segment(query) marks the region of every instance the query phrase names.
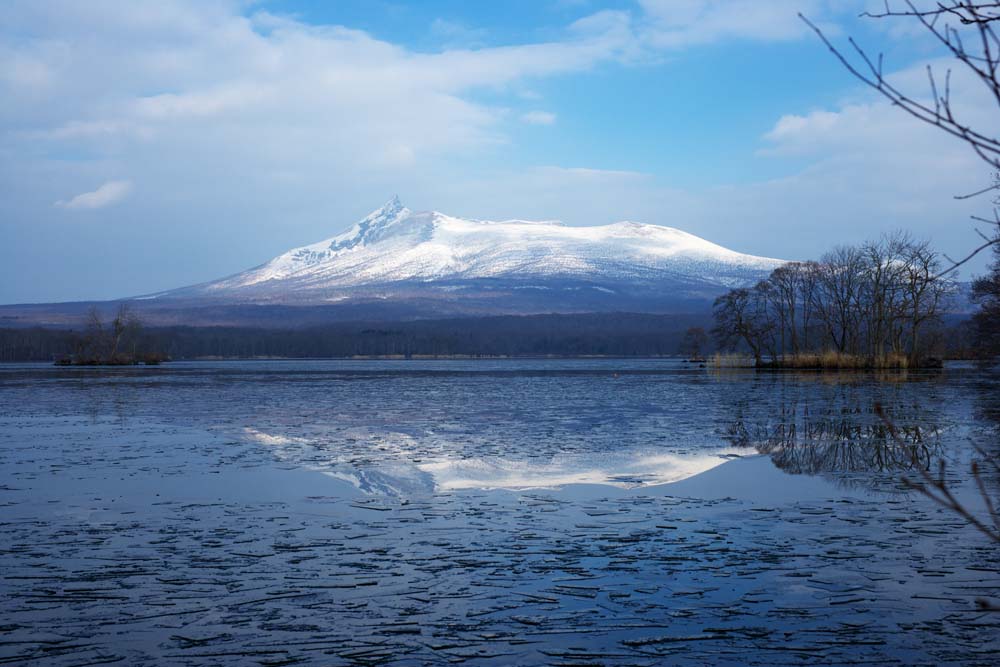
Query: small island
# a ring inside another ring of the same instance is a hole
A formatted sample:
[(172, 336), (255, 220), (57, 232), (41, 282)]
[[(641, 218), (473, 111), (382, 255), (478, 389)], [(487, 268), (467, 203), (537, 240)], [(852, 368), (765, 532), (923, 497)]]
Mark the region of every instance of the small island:
[(123, 303), (119, 305), (115, 315), (109, 322), (105, 322), (101, 313), (97, 306), (92, 306), (87, 313), (86, 322), (83, 332), (79, 334), (73, 334), (71, 342), (73, 353), (55, 358), (55, 364), (62, 366), (102, 366), (157, 365), (167, 360), (166, 355), (155, 350), (149, 337), (143, 336), (143, 324), (137, 313), (127, 304)]
[(820, 261), (794, 262), (783, 265), (752, 287), (734, 289), (716, 299), (713, 311), (715, 325), (712, 332), (720, 350), (714, 362), (717, 367), (751, 366), (760, 369), (845, 370), (894, 370), (942, 367), (943, 317), (957, 295), (957, 284), (942, 277), (940, 256), (924, 241), (918, 241), (901, 232), (856, 246), (843, 246), (825, 254)]

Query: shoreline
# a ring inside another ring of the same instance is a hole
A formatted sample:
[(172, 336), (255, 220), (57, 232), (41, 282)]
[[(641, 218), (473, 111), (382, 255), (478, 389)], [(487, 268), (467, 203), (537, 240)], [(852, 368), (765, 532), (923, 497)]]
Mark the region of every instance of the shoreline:
[(943, 359), (941, 365), (881, 368), (876, 366), (862, 367), (795, 366), (791, 365), (777, 366), (766, 364), (760, 366), (752, 365), (716, 365), (711, 361), (692, 360), (673, 355), (354, 355), (348, 356), (313, 357), (258, 356), (252, 357), (228, 357), (206, 356), (168, 360), (155, 364), (62, 364), (49, 360), (1, 360), (0, 365), (45, 365), (64, 368), (92, 368), (103, 369), (166, 366), (179, 363), (206, 362), (236, 362), (281, 361), (298, 362), (321, 361), (486, 361), (577, 360), (672, 361), (694, 368), (704, 367), (709, 370), (747, 370), (776, 372), (785, 371), (829, 372), (876, 372), (941, 370), (950, 364), (961, 363), (990, 363), (996, 360), (986, 360), (971, 358)]

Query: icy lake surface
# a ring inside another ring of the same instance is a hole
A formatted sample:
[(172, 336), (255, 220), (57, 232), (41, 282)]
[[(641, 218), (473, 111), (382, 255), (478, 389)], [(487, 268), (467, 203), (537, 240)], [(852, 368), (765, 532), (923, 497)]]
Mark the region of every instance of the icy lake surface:
[[(1000, 645), (1000, 614), (977, 610), (979, 597), (1000, 603), (1000, 550), (956, 517), (902, 487), (901, 476), (943, 459), (953, 486), (979, 511), (967, 471), (977, 448), (1000, 450), (1000, 376), (966, 365), (904, 376), (720, 373), (665, 360), (506, 360), (502, 361), (336, 361), (176, 363), (154, 368), (70, 369), (39, 365), (0, 365), (0, 664), (615, 664), (995, 664)], [(873, 409), (882, 404), (898, 430), (895, 440)], [(1000, 480), (985, 480), (995, 498)]]

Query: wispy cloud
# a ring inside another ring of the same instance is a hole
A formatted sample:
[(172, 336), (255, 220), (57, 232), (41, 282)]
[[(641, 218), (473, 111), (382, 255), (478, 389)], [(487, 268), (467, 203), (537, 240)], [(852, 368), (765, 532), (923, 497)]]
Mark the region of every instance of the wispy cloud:
[(487, 30), (480, 28), (472, 28), (461, 22), (438, 18), (431, 23), (430, 30), (430, 35), (438, 40), (443, 45), (450, 48), (459, 47), (473, 48), (482, 46), (488, 34)]
[(62, 200), (55, 202), (54, 206), (65, 209), (74, 210), (99, 209), (109, 206), (125, 198), (131, 190), (132, 186), (130, 181), (109, 181), (100, 186), (96, 190), (79, 194), (66, 201)]
[(638, 0), (646, 16), (639, 30), (648, 47), (671, 50), (729, 40), (743, 40), (765, 42), (779, 42), (800, 39), (808, 34), (807, 26), (796, 15), (800, 11), (822, 24), (827, 33), (837, 33), (836, 26), (825, 21), (832, 14), (856, 15), (864, 9), (866, 0), (797, 0), (793, 2), (789, 0)]
[(555, 113), (544, 111), (537, 110), (533, 111), (530, 111), (521, 115), (522, 122), (534, 125), (551, 125), (555, 123), (557, 117)]

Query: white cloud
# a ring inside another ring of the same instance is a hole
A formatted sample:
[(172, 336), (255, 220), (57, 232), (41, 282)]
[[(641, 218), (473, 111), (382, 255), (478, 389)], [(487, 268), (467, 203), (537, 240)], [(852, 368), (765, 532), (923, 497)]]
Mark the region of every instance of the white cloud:
[(109, 206), (125, 198), (131, 190), (132, 186), (129, 181), (109, 181), (100, 186), (96, 190), (79, 194), (66, 201), (58, 201), (53, 205), (60, 208), (74, 210), (98, 209)]
[[(983, 189), (991, 182), (990, 169), (964, 143), (912, 117), (873, 93), (866, 101), (852, 101), (834, 108), (782, 116), (764, 138), (767, 144), (761, 156), (791, 157), (808, 162), (806, 167), (790, 176), (744, 187), (723, 189), (719, 194), (743, 210), (752, 211), (754, 228), (790, 239), (796, 238), (796, 221), (802, 221), (827, 246), (832, 235), (850, 242), (902, 227), (921, 237), (930, 238), (940, 249), (954, 257), (963, 256), (978, 243), (970, 215), (990, 215), (991, 204), (987, 196), (959, 201), (955, 197)], [(995, 109), (979, 83), (957, 69), (951, 78), (958, 116), (973, 127), (990, 128), (994, 121)], [(892, 74), (890, 82), (919, 99), (927, 88), (926, 71), (919, 67)], [(814, 244), (805, 236), (799, 242), (803, 250)]]
[(827, 33), (836, 33), (836, 27), (824, 21), (832, 15), (852, 14), (856, 16), (865, 6), (864, 0), (638, 0), (648, 18), (641, 31), (645, 39), (652, 47), (674, 49), (732, 39), (770, 42), (796, 40), (808, 35), (809, 29), (798, 17), (799, 12), (822, 24)]
[[(571, 24), (562, 36), (543, 42), (486, 48), (446, 47), (439, 52), (419, 53), (342, 26), (314, 26), (263, 11), (244, 16), (245, 1), (218, 0), (139, 3), (14, 0), (5, 10), (5, 27), (0, 27), (0, 94), (8, 103), (0, 107), (0, 127), (14, 127), (22, 141), (50, 140), (49, 151), (70, 150), (144, 165), (199, 152), (210, 162), (226, 157), (239, 160), (238, 169), (262, 172), (321, 169), (378, 170), (445, 156), (470, 156), (506, 143), (503, 102), (485, 103), (475, 92), (527, 94), (539, 79), (588, 70), (603, 63), (641, 59), (646, 51), (739, 36), (766, 39), (792, 38), (802, 29), (787, 1), (755, 0), (732, 7), (720, 2), (645, 0), (638, 11), (597, 11)], [(467, 30), (460, 24), (438, 19), (431, 31), (452, 36)], [(520, 118), (525, 123), (549, 124), (556, 118), (548, 111), (531, 111)], [(817, 12), (826, 11), (823, 0), (805, 0)], [(27, 150), (24, 145), (7, 145), (10, 153)], [(186, 172), (200, 165), (184, 164)]]
[[(782, 116), (764, 138), (769, 145), (760, 154), (811, 158), (817, 164), (852, 161), (883, 169), (891, 163), (894, 173), (911, 180), (918, 174), (930, 174), (938, 183), (966, 182), (978, 172), (985, 173), (989, 170), (963, 142), (911, 116), (882, 97), (872, 93), (865, 98), (846, 102), (834, 109), (821, 109), (802, 114), (789, 114)], [(954, 70), (950, 78), (954, 114), (959, 121), (974, 128), (988, 128), (992, 126), (995, 114), (994, 102), (981, 82), (963, 70)], [(932, 107), (924, 65), (892, 73), (887, 79), (896, 88)], [(949, 63), (938, 61), (929, 63), (942, 72)]]
[[(797, 166), (782, 176), (733, 184), (676, 189), (648, 174), (583, 169), (537, 168), (517, 174), (492, 174), (486, 182), (465, 184), (466, 212), (475, 200), (502, 216), (562, 217), (572, 224), (598, 224), (621, 218), (676, 226), (741, 251), (795, 259), (816, 258), (835, 244), (859, 242), (902, 227), (933, 242), (940, 251), (959, 258), (978, 244), (970, 214), (989, 215), (989, 197), (961, 201), (954, 198), (990, 184), (990, 171), (965, 144), (911, 117), (872, 93), (827, 108), (781, 116), (762, 138), (764, 146), (754, 158), (766, 171), (772, 159)], [(976, 81), (956, 70), (952, 77), (952, 88), (960, 117), (975, 127), (991, 127), (995, 107)], [(925, 71), (918, 67), (892, 74), (892, 83), (919, 97), (927, 86)], [(981, 261), (963, 270), (966, 277), (983, 267)]]
[(544, 111), (536, 110), (525, 113), (520, 116), (522, 122), (534, 125), (551, 125), (555, 123), (557, 117), (555, 113)]
[[(529, 165), (505, 171), (492, 167), (510, 158), (511, 120), (545, 125), (558, 119), (544, 95), (544, 80), (615, 64), (646, 63), (662, 54), (719, 42), (813, 40), (795, 14), (799, 10), (820, 22), (857, 14), (863, 0), (645, 0), (633, 11), (597, 11), (536, 43), (476, 48), (478, 33), (462, 35), (462, 26), (442, 23), (431, 28), (445, 44), (437, 51), (415, 51), (348, 27), (311, 25), (264, 11), (243, 15), (258, 5), (241, 0), (181, 0), (127, 4), (112, 0), (9, 0), (0, 27), (0, 221), (4, 231), (40, 218), (54, 200), (117, 173), (143, 184), (144, 225), (122, 225), (144, 249), (152, 229), (165, 256), (185, 258), (142, 289), (152, 291), (240, 270), (281, 250), (337, 233), (396, 190), (414, 208), (431, 207), (473, 217), (561, 217), (571, 224), (599, 224), (623, 217), (677, 226), (744, 251), (772, 254), (778, 244), (794, 256), (813, 256), (834, 242), (909, 223), (930, 235), (960, 224), (966, 210), (951, 200), (978, 167), (958, 146), (907, 121), (899, 112), (865, 95), (818, 110), (788, 109), (763, 140), (765, 149), (745, 160), (782, 160), (806, 166), (789, 175), (762, 182), (681, 190), (646, 174)], [(58, 204), (67, 210), (106, 206), (128, 195), (128, 181), (116, 181)], [(105, 213), (109, 218), (133, 213), (123, 206)], [(925, 74), (915, 71), (913, 85), (923, 85)], [(204, 243), (190, 247), (193, 231)]]
[[(176, 159), (176, 170), (218, 173), (223, 161), (227, 172), (324, 171), (332, 175), (344, 169), (374, 172), (446, 156), (470, 156), (506, 143), (504, 104), (474, 101), (472, 92), (517, 93), (541, 78), (582, 71), (623, 57), (635, 37), (622, 22), (570, 30), (562, 39), (522, 45), (486, 48), (448, 48), (436, 53), (417, 53), (359, 31), (337, 26), (316, 26), (260, 11), (248, 17), (239, 14), (242, 3), (218, 1), (128, 4), (100, 1), (86, 4), (56, 0), (46, 3), (16, 2), (5, 10), (7, 27), (0, 27), (0, 94), (7, 102), (0, 109), (0, 127), (17, 129), (0, 140), (9, 153), (30, 152), (39, 139), (49, 140), (44, 150), (82, 152), (100, 159), (116, 159), (141, 169)], [(525, 122), (547, 122), (547, 115), (527, 115)], [(440, 23), (437, 30), (456, 28)]]

